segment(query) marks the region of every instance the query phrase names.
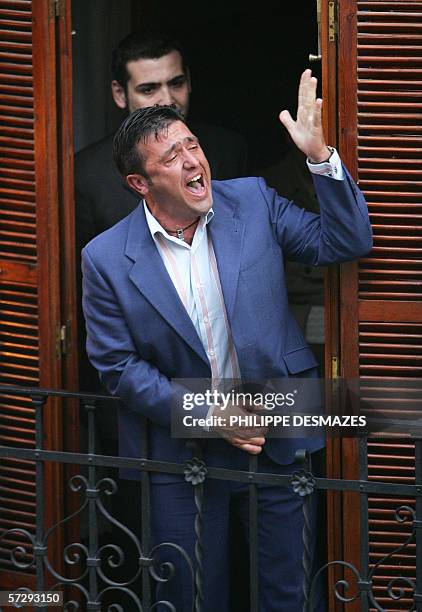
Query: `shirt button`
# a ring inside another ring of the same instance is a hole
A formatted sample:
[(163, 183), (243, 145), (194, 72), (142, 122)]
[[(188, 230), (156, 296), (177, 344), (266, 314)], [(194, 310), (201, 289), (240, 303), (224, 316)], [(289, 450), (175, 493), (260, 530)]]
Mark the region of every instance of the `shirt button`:
[(203, 320), (206, 325), (210, 322), (209, 321), (208, 317), (205, 316)]
[(215, 355), (215, 351), (212, 349), (211, 348), (208, 352), (209, 357), (214, 357)]

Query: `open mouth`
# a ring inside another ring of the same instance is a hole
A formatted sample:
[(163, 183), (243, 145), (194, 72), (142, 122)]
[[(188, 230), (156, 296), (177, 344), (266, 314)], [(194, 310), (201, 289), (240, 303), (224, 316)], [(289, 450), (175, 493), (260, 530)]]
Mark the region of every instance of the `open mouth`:
[(190, 192), (195, 194), (196, 195), (201, 195), (205, 192), (205, 188), (203, 176), (202, 174), (198, 174), (187, 181), (186, 186)]

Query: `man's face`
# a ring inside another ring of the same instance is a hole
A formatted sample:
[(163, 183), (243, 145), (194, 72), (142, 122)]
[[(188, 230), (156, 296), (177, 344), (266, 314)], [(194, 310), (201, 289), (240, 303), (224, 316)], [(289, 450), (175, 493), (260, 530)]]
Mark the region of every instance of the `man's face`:
[[(143, 182), (143, 190), (137, 189), (146, 199), (150, 209), (158, 213), (170, 225), (173, 221), (177, 227), (190, 221), (195, 217), (205, 214), (212, 207), (211, 176), (209, 164), (196, 138), (182, 121), (175, 121), (169, 125), (168, 132), (160, 135), (158, 141), (152, 134), (146, 143), (139, 143), (138, 146), (142, 156), (144, 169), (150, 180)], [(140, 186), (132, 183), (131, 178), (140, 175), (132, 175), (127, 178), (130, 185), (135, 188)]]
[(169, 105), (174, 104), (181, 113), (186, 117), (189, 104), (189, 96), (191, 89), (189, 76), (183, 71), (181, 54), (177, 51), (173, 51), (157, 59), (140, 59), (126, 63), (129, 77), (125, 91), (117, 81), (112, 81), (112, 91), (115, 102), (121, 108), (126, 108), (131, 112), (143, 107), (158, 105)]

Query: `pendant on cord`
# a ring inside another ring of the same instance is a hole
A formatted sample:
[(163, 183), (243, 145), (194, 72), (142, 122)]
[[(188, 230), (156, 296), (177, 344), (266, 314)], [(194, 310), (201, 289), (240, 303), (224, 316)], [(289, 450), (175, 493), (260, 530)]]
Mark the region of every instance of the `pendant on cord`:
[(164, 230), (171, 235), (172, 234), (176, 234), (176, 236), (179, 240), (184, 241), (184, 231), (188, 229), (198, 222), (200, 218), (201, 217), (197, 217), (194, 221), (185, 227), (183, 228), (179, 228), (175, 230), (171, 230), (167, 228), (163, 227)]

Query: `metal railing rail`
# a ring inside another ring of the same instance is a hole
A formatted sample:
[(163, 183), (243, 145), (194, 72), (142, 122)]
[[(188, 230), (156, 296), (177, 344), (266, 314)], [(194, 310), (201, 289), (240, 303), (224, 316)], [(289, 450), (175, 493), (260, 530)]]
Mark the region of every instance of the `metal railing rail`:
[[(0, 534), (0, 542), (21, 540), (10, 551), (11, 562), (17, 570), (35, 570), (35, 587), (37, 591), (45, 590), (45, 584), (55, 580), (50, 589), (62, 590), (65, 586), (75, 588), (84, 601), (80, 609), (78, 598), (65, 602), (64, 610), (103, 610), (102, 601), (111, 596), (130, 601), (134, 610), (157, 610), (160, 603), (163, 609), (175, 610), (169, 601), (153, 602), (151, 583), (160, 584), (172, 579), (174, 567), (167, 563), (166, 573), (156, 568), (157, 557), (166, 546), (177, 549), (186, 562), (192, 577), (192, 611), (203, 611), (203, 516), (204, 480), (211, 479), (236, 481), (249, 484), (250, 611), (259, 612), (258, 547), (258, 485), (267, 484), (291, 487), (303, 500), (304, 524), (303, 534), (304, 612), (312, 612), (314, 595), (318, 581), (323, 580), (329, 567), (334, 565), (347, 569), (355, 578), (352, 595), (347, 594), (352, 587), (347, 580), (339, 580), (333, 587), (336, 600), (345, 604), (359, 600), (362, 612), (368, 612), (370, 608), (383, 612), (388, 611), (378, 602), (373, 590), (373, 581), (377, 570), (390, 559), (412, 546), (416, 547), (415, 580), (405, 576), (397, 576), (387, 584), (386, 594), (394, 603), (405, 598), (414, 600), (408, 611), (422, 612), (422, 440), (415, 438), (415, 485), (368, 480), (367, 451), (367, 437), (359, 438), (359, 481), (317, 477), (312, 472), (309, 457), (305, 451), (297, 452), (298, 469), (291, 475), (259, 473), (256, 456), (250, 456), (248, 471), (211, 467), (207, 466), (194, 442), (190, 442), (193, 458), (182, 464), (161, 461), (96, 454), (95, 414), (98, 403), (117, 399), (106, 396), (46, 389), (25, 388), (0, 385), (0, 397), (6, 395), (30, 397), (35, 413), (35, 448), (23, 448), (0, 445), (0, 458), (29, 460), (35, 463), (36, 491), (43, 492), (46, 485), (44, 467), (46, 462), (86, 466), (85, 473), (72, 476), (69, 481), (70, 490), (83, 496), (79, 509), (46, 530), (44, 523), (44, 496), (37, 495), (35, 533), (21, 528), (10, 529)], [(310, 555), (311, 534), (309, 519), (312, 496), (317, 490), (355, 492), (360, 495), (360, 569), (345, 560), (335, 560), (324, 565), (313, 576)], [(194, 529), (196, 537), (195, 559), (190, 559), (185, 550), (173, 543), (164, 543), (151, 547), (149, 473), (181, 474), (192, 485), (196, 509)], [(88, 453), (43, 449), (43, 410), (49, 397), (79, 399), (88, 416)], [(397, 507), (393, 515), (397, 523), (408, 523), (410, 535), (402, 544), (371, 566), (369, 562), (368, 495), (415, 498), (415, 507), (403, 505)], [(113, 478), (105, 477), (98, 480), (98, 468), (130, 468), (140, 471), (142, 514), (140, 538), (112, 516), (102, 500), (116, 493), (117, 485)], [(88, 533), (85, 541), (69, 543), (63, 550), (64, 565), (70, 568), (81, 567), (79, 575), (70, 577), (53, 567), (48, 556), (49, 543), (55, 531), (83, 512), (88, 512)], [(120, 568), (124, 561), (126, 553), (115, 543), (102, 544), (99, 537), (99, 515), (121, 531), (137, 551), (138, 566), (135, 574), (126, 580), (116, 580), (107, 575), (106, 570)], [(112, 603), (106, 608), (111, 612), (127, 610), (119, 603)], [(147, 448), (147, 423), (144, 418), (143, 449)]]

